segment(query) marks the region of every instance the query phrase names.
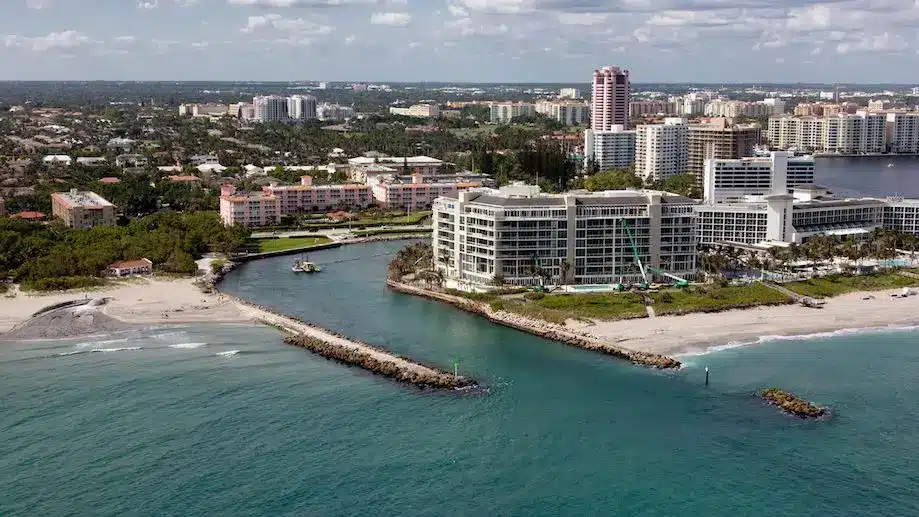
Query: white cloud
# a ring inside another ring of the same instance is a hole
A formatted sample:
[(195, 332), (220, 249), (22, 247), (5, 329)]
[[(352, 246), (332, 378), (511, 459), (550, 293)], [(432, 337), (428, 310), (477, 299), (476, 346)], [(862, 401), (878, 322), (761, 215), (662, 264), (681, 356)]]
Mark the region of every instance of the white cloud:
[(853, 52), (901, 52), (908, 49), (909, 45), (902, 36), (885, 32), (882, 34), (867, 36), (854, 42), (847, 42), (839, 43), (836, 47), (836, 52), (840, 54), (845, 54)]
[(71, 30), (60, 32), (54, 32), (42, 37), (26, 37), (15, 35), (10, 35), (4, 36), (3, 40), (5, 47), (22, 48), (36, 52), (45, 52), (55, 50), (59, 50), (66, 51), (90, 45), (96, 42), (81, 32)]
[(379, 12), (371, 14), (370, 23), (374, 25), (403, 26), (408, 25), (412, 18), (412, 15), (406, 12)]
[(451, 15), (458, 17), (465, 17), (469, 16), (469, 11), (464, 8), (453, 4), (449, 4), (448, 9)]
[(609, 17), (609, 13), (566, 13), (557, 13), (557, 18), (560, 23), (564, 25), (581, 25), (588, 26), (604, 24)]
[(384, 5), (389, 4), (404, 5), (406, 0), (304, 0), (228, 0), (228, 3), (233, 5), (252, 6), (270, 8), (305, 7), (334, 7), (356, 5)]
[(158, 0), (139, 0), (136, 6), (140, 9), (154, 9), (158, 7)]
[(47, 8), (52, 6), (51, 0), (26, 0), (26, 6), (31, 9), (42, 9)]
[(247, 25), (241, 29), (241, 32), (248, 33), (253, 33), (265, 30), (279, 31), (288, 37), (296, 36), (317, 35), (325, 35), (334, 32), (334, 27), (301, 18), (285, 18), (277, 14), (248, 16)]

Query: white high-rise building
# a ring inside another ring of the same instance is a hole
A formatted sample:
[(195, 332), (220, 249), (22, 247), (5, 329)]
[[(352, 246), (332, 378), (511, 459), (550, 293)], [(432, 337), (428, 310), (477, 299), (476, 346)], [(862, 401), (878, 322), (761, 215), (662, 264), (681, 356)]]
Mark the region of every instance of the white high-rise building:
[(255, 121), (264, 122), (278, 121), (283, 122), (289, 120), (288, 111), (288, 99), (285, 97), (271, 95), (273, 96), (258, 96), (253, 98), (253, 104), (255, 112)]
[(592, 81), (591, 118), (591, 129), (597, 131), (610, 131), (614, 125), (620, 125), (627, 130), (630, 124), (629, 113), (631, 94), (629, 71), (614, 67), (604, 67), (594, 71)]
[(813, 184), (815, 175), (815, 162), (813, 156), (795, 156), (789, 151), (772, 151), (769, 157), (748, 157), (737, 159), (714, 159), (706, 160), (703, 177), (704, 201), (709, 204), (730, 203), (742, 202), (752, 197), (761, 197), (770, 195), (787, 194), (790, 188)]
[(542, 114), (557, 121), (567, 125), (578, 125), (587, 123), (589, 115), (589, 107), (587, 103), (576, 101), (541, 101), (536, 103), (535, 107), (536, 113)]
[(893, 112), (886, 115), (886, 131), (888, 151), (892, 153), (919, 154), (919, 113), (915, 112)]
[(317, 117), (321, 120), (346, 120), (355, 116), (355, 111), (352, 107), (335, 104), (329, 104), (325, 103), (317, 106)]
[(597, 166), (601, 170), (628, 168), (635, 164), (636, 148), (636, 130), (626, 130), (620, 125), (613, 125), (609, 131), (597, 131), (590, 129), (585, 130), (585, 155), (588, 159), (592, 158)]
[(536, 105), (531, 103), (507, 102), (502, 103), (489, 104), (490, 114), (490, 121), (493, 123), (510, 123), (513, 118), (520, 117), (536, 116)]
[(768, 137), (771, 144), (778, 149), (801, 148), (831, 153), (848, 154), (863, 154), (884, 153), (887, 148), (887, 122), (885, 114), (875, 113), (859, 112), (855, 114), (842, 114), (826, 117), (775, 117), (769, 119)]
[(581, 99), (581, 93), (579, 89), (573, 88), (562, 88), (559, 92), (559, 98), (566, 99)]
[(295, 95), (288, 98), (288, 117), (292, 120), (309, 120), (317, 118), (317, 99), (309, 95)]
[(534, 186), (512, 186), (499, 189), (475, 189), (436, 199), (433, 208), (433, 261), (448, 280), (463, 285), (492, 286), (497, 278), (511, 285), (532, 285), (543, 280), (532, 273), (535, 265), (550, 276), (548, 283), (627, 283), (643, 281), (627, 232), (632, 231), (642, 264), (690, 279), (697, 275), (694, 200), (661, 191), (635, 190), (608, 191), (589, 194), (544, 195)]
[(688, 136), (689, 126), (684, 118), (665, 118), (664, 124), (640, 125), (636, 127), (636, 154), (635, 158), (636, 174), (642, 178), (654, 180), (662, 180), (671, 176), (687, 172), (689, 151), (688, 142)]

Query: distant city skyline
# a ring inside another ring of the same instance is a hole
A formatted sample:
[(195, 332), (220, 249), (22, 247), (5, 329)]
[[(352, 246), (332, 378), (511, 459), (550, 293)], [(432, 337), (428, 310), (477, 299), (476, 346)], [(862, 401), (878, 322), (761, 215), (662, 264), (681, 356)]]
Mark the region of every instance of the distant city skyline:
[(748, 0), (730, 5), (706, 0), (326, 0), (6, 0), (0, 22), (0, 80), (257, 80), (268, 81), (315, 80), (348, 81), (535, 82), (584, 83), (595, 68), (612, 64), (629, 70), (635, 84), (660, 82), (755, 83), (911, 83), (918, 60), (916, 24), (919, 20), (919, 7), (910, 1), (872, 0), (824, 1), (802, 0)]

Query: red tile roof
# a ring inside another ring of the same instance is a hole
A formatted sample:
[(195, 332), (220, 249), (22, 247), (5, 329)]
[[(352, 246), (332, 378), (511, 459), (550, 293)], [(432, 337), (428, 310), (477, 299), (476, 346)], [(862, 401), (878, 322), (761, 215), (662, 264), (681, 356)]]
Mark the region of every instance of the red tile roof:
[(114, 177), (104, 177), (100, 179), (99, 180), (100, 183), (111, 184), (119, 183), (121, 179)]
[(25, 219), (29, 220), (38, 219), (42, 219), (46, 217), (44, 213), (36, 211), (26, 211), (15, 214), (9, 216), (14, 219)]
[(140, 259), (130, 260), (113, 263), (108, 266), (111, 269), (116, 269), (114, 268), (123, 269), (145, 267), (152, 267), (152, 262), (148, 259), (142, 258)]

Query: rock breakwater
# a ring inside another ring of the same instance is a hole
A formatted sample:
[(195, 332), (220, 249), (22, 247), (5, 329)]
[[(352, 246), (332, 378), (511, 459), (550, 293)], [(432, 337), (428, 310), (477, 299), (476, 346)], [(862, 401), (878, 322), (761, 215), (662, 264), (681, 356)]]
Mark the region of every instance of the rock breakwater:
[(779, 407), (785, 412), (800, 418), (816, 418), (821, 417), (827, 414), (826, 409), (815, 405), (790, 393), (777, 388), (770, 388), (764, 390), (760, 393), (761, 397), (769, 403)]
[(319, 327), (227, 293), (220, 294), (235, 301), (252, 319), (278, 328), (289, 335), (284, 340), (288, 344), (309, 350), (328, 359), (364, 369), (370, 372), (393, 379), (398, 382), (425, 389), (451, 390), (470, 389), (476, 387), (477, 383), (472, 379), (464, 376), (457, 376), (433, 366), (425, 365), (382, 348), (350, 339), (338, 333)]
[(679, 360), (662, 355), (631, 350), (617, 346), (586, 333), (574, 332), (562, 326), (505, 311), (495, 310), (485, 303), (461, 297), (434, 291), (388, 279), (387, 285), (390, 289), (407, 294), (411, 294), (446, 303), (463, 310), (480, 315), (496, 323), (583, 349), (595, 351), (625, 360), (637, 365), (658, 369), (677, 369), (682, 366)]

